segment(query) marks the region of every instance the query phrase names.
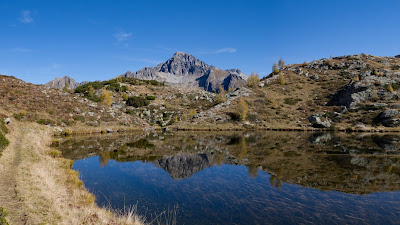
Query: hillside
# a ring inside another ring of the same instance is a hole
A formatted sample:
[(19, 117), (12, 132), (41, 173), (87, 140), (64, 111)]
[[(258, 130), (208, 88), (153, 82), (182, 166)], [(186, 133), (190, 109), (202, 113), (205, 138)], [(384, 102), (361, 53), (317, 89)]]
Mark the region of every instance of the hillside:
[[(400, 104), (399, 100), (400, 78), (400, 59), (393, 57), (378, 57), (365, 54), (355, 55), (316, 60), (309, 63), (295, 64), (284, 66), (260, 81), (255, 81), (254, 85), (230, 88), (228, 92), (215, 93), (193, 88), (179, 87), (155, 80), (148, 80), (156, 77), (141, 77), (142, 79), (123, 77), (101, 82), (92, 82), (79, 86), (73, 91), (66, 92), (24, 82), (13, 77), (1, 76), (0, 91), (0, 103), (3, 108), (19, 119), (57, 126), (71, 127), (82, 126), (100, 127), (104, 126), (149, 127), (157, 128), (166, 127), (181, 129), (245, 129), (249, 128), (276, 129), (311, 129), (315, 128), (364, 130), (377, 129), (396, 130), (400, 119)], [(169, 60), (162, 69), (169, 72), (180, 71), (189, 76), (212, 68), (186, 54), (176, 53), (188, 58), (175, 65), (177, 59)], [(238, 119), (237, 104), (242, 98), (248, 106), (248, 112), (245, 120)], [(111, 100), (106, 104), (102, 98), (103, 93), (109, 93)], [(240, 73), (240, 71), (232, 70), (228, 73)]]

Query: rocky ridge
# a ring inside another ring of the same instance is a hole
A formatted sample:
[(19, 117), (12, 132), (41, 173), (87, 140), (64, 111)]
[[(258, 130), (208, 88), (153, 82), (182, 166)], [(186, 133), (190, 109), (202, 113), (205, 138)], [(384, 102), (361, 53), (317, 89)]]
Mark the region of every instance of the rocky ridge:
[(69, 90), (75, 89), (76, 88), (88, 82), (77, 83), (79, 82), (77, 82), (72, 78), (68, 76), (63, 76), (65, 77), (55, 78), (54, 80), (47, 82), (44, 86), (56, 89), (62, 89), (67, 85)]
[(164, 63), (159, 64), (155, 67), (146, 67), (138, 71), (133, 73), (129, 71), (121, 75), (123, 77), (131, 77), (143, 80), (156, 80), (160, 82), (165, 82), (173, 86), (178, 86), (188, 88), (200, 88), (210, 92), (217, 91), (221, 85), (226, 90), (243, 86), (247, 84), (247, 75), (243, 74), (240, 70), (236, 69), (223, 70), (213, 66), (211, 66), (189, 54), (182, 52), (176, 52), (173, 56)]

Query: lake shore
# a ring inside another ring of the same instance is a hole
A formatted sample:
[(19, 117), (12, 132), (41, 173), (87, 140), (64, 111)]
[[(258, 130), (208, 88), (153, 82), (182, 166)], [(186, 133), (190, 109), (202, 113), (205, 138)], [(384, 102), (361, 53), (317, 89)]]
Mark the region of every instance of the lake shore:
[(61, 152), (49, 147), (52, 141), (53, 129), (48, 127), (39, 125), (35, 123), (19, 122), (13, 120), (9, 126), (10, 133), (5, 137), (10, 140), (10, 145), (2, 151), (2, 155), (0, 158), (0, 178), (3, 182), (0, 183), (0, 204), (8, 214), (6, 218), (10, 224), (143, 224), (143, 219), (134, 213), (134, 210), (127, 210), (124, 212), (115, 212), (108, 209), (100, 208), (95, 202), (95, 197), (85, 189), (78, 173), (72, 169), (73, 161), (67, 159), (61, 158)]

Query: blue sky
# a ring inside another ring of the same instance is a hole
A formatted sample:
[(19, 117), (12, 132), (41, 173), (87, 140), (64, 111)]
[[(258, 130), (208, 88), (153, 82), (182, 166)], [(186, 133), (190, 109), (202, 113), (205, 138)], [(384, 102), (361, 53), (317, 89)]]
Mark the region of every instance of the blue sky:
[(392, 56), (400, 54), (400, 19), (399, 14), (400, 0), (382, 0), (378, 1), (358, 0), (336, 1), (308, 0), (221, 1), (217, 0), (209, 1), (154, 1), (150, 0), (144, 1), (90, 1), (74, 0), (62, 1), (38, 0), (34, 1), (0, 0), (0, 74), (12, 75), (29, 82), (40, 84), (57, 77), (68, 75), (79, 81), (106, 80), (128, 71), (135, 71), (146, 66), (153, 66), (168, 59), (177, 51), (183, 51), (191, 54), (211, 65), (224, 69), (237, 68), (248, 74), (255, 72), (263, 76), (270, 73), (273, 62), (282, 57), (288, 63), (299, 63), (332, 56), (365, 53), (382, 56)]

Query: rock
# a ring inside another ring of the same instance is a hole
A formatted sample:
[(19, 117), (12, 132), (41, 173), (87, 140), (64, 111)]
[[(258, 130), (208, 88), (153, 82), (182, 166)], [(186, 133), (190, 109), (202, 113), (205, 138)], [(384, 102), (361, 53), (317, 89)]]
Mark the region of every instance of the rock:
[(113, 133), (114, 132), (111, 128), (107, 128), (106, 131), (108, 133)]
[(312, 80), (318, 80), (319, 78), (319, 76), (318, 75), (314, 75), (310, 77)]
[(318, 114), (313, 114), (308, 118), (310, 122), (314, 128), (327, 128), (331, 127), (332, 124), (330, 120), (327, 118)]
[(9, 118), (5, 118), (4, 121), (6, 124), (10, 124), (11, 123), (11, 119)]
[(386, 127), (396, 127), (398, 126), (400, 121), (399, 114), (400, 114), (398, 110), (396, 109), (389, 109), (382, 112), (375, 118), (374, 119), (374, 123), (379, 123)]
[(55, 131), (60, 133), (64, 131), (62, 129), (58, 127), (54, 127), (54, 129)]

